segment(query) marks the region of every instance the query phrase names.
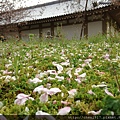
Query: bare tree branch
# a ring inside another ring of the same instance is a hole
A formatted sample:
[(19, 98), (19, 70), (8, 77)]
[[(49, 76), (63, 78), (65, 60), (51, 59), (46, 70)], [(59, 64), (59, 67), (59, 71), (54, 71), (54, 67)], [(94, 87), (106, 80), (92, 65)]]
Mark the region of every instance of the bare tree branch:
[(81, 41), (83, 31), (85, 24), (86, 18), (86, 14), (87, 8), (88, 0), (86, 0), (85, 10), (84, 13), (84, 17), (82, 26), (80, 35), (80, 39)]

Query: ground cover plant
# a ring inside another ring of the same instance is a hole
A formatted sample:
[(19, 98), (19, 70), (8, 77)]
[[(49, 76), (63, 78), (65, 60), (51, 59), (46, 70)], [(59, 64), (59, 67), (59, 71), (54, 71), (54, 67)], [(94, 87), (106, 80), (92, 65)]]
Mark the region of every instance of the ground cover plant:
[[(113, 38), (109, 39), (102, 37), (97, 37), (93, 39), (78, 41), (80, 40), (73, 40), (69, 41), (65, 40), (53, 40), (35, 41), (26, 42), (22, 41), (16, 42), (8, 42), (0, 43), (0, 114), (4, 115), (3, 118), (6, 115), (20, 115), (24, 115), (25, 120), (29, 119), (27, 115), (114, 115), (120, 115), (120, 77), (120, 51), (119, 38)], [(38, 117), (35, 119), (39, 119), (39, 116)]]

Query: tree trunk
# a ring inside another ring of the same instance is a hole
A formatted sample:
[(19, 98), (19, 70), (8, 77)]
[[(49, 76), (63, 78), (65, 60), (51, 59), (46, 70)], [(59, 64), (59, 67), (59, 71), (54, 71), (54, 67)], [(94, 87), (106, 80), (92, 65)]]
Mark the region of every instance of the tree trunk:
[(85, 11), (84, 10), (83, 22), (80, 35), (80, 41), (82, 38), (82, 36), (85, 24), (86, 18), (86, 14), (87, 8), (88, 0), (86, 0)]

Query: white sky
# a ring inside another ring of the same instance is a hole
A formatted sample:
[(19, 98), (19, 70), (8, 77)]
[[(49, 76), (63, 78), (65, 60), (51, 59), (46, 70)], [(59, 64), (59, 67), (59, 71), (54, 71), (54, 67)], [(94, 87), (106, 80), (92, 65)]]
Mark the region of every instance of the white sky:
[(57, 1), (55, 0), (27, 0), (26, 5), (27, 6), (31, 6), (44, 3), (53, 1)]
[[(33, 6), (39, 4), (41, 4), (49, 2), (55, 1), (57, 0), (22, 0), (24, 1), (21, 0), (20, 4), (18, 1), (15, 5), (16, 6), (16, 10), (17, 9), (21, 7), (26, 7)], [(13, 1), (15, 0), (11, 0), (9, 1)], [(0, 0), (1, 1), (3, 0)]]
[[(46, 2), (57, 1), (55, 0), (26, 0), (26, 3), (22, 3), (24, 4), (21, 6), (25, 7), (32, 6), (39, 4), (48, 3)], [(110, 1), (108, 0), (97, 0), (99, 2), (100, 1)], [(96, 1), (96, 0), (92, 0), (92, 1)], [(77, 1), (79, 0), (75, 0)], [(16, 6), (17, 6), (17, 5), (16, 4)]]

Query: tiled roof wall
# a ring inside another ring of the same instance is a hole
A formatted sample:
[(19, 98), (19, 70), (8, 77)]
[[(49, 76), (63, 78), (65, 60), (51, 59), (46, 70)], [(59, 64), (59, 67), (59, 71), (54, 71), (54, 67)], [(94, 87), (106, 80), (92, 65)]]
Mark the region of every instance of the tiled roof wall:
[[(30, 16), (24, 18), (26, 19), (22, 20), (20, 21), (28, 21), (42, 19), (48, 18), (55, 17), (59, 16), (64, 15), (70, 14), (76, 12), (84, 11), (86, 2), (86, 0), (81, 0), (80, 4), (79, 2), (78, 4), (77, 0), (68, 0), (70, 1), (62, 2), (63, 3), (58, 2), (54, 4), (45, 5), (36, 7), (32, 7), (27, 10), (30, 11)], [(88, 5), (87, 10), (91, 10), (96, 9), (103, 7), (107, 6), (105, 5), (107, 4), (101, 5), (100, 5), (94, 8), (92, 3), (96, 1), (99, 1), (97, 0), (88, 0)]]
[[(84, 11), (86, 2), (86, 0), (80, 0), (80, 3), (78, 2), (79, 0), (62, 0), (66, 2), (59, 2), (59, 0), (56, 1), (40, 5), (38, 5), (26, 8), (26, 12), (27, 10), (29, 14), (22, 19), (18, 19), (20, 20), (16, 22), (30, 21), (35, 20), (44, 19), (60, 16), (69, 14), (77, 12), (81, 12)], [(106, 4), (98, 5), (97, 7), (93, 7), (93, 4), (91, 3), (96, 2), (104, 1), (107, 2), (111, 0), (88, 0), (88, 3), (87, 10), (92, 10), (107, 6)]]

